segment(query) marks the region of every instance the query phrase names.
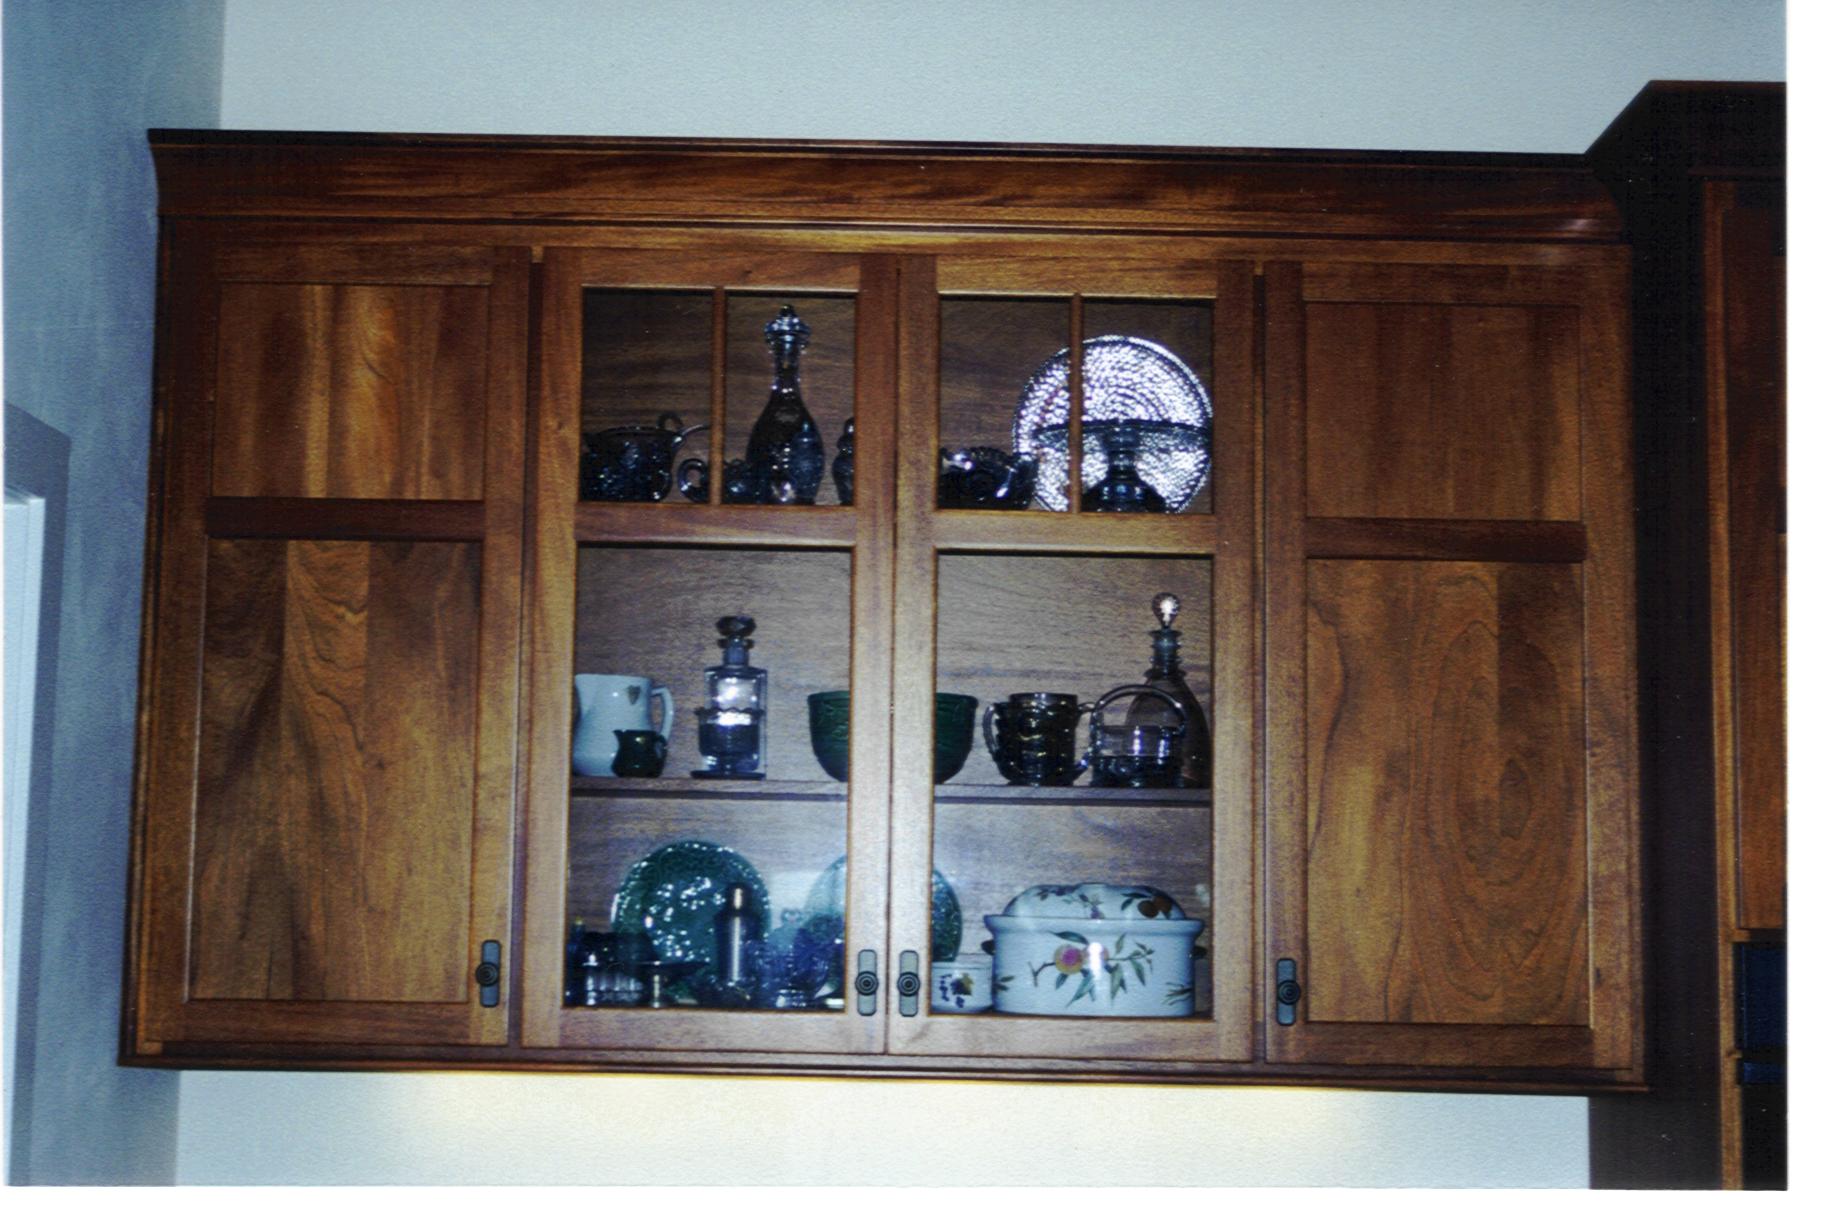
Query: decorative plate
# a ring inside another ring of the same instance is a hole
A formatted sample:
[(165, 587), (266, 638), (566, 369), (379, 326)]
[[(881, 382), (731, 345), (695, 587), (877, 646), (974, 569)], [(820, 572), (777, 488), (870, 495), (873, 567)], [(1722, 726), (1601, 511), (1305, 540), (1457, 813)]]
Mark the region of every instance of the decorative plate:
[(711, 963), (715, 955), (715, 916), (724, 904), (724, 891), (730, 883), (743, 883), (753, 892), (755, 909), (763, 927), (769, 924), (768, 892), (757, 871), (743, 856), (728, 848), (705, 841), (687, 840), (663, 845), (633, 865), (623, 879), (610, 911), (613, 931), (631, 933), (648, 932), (659, 960)]
[[(1212, 406), (1206, 389), (1192, 370), (1166, 347), (1141, 338), (1105, 334), (1083, 342), (1083, 418), (1088, 427), (1083, 448), (1083, 483), (1086, 488), (1101, 482), (1107, 471), (1106, 451), (1093, 424), (1120, 421), (1143, 424), (1137, 465), (1142, 478), (1164, 497), (1171, 511), (1183, 511), (1202, 487), (1209, 471)], [(1063, 511), (1068, 505), (1069, 348), (1052, 355), (1030, 378), (1022, 393), (1012, 432), (1016, 452), (1038, 457), (1037, 497), (1048, 510)]]
[[(931, 947), (934, 961), (954, 961), (961, 944), (962, 920), (960, 906), (954, 891), (941, 873), (933, 869), (931, 885)], [(844, 895), (846, 888), (846, 854), (826, 868), (813, 885), (804, 910), (806, 918), (833, 915), (840, 921), (845, 912)]]

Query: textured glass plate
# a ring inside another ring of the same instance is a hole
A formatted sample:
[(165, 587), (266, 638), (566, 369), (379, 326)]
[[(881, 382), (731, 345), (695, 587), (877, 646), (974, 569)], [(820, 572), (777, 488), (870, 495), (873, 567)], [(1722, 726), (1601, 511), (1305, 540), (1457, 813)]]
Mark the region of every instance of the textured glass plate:
[[(951, 886), (940, 872), (933, 870), (931, 886), (931, 947), (935, 961), (949, 961), (955, 958), (960, 947), (962, 934), (962, 919), (959, 902)], [(816, 880), (807, 899), (804, 913), (807, 920), (815, 916), (833, 915), (840, 921), (844, 914), (844, 895), (846, 888), (846, 855), (832, 863)]]
[(724, 891), (730, 883), (742, 883), (753, 891), (755, 909), (763, 929), (770, 924), (767, 890), (755, 868), (736, 851), (709, 842), (688, 840), (665, 844), (634, 864), (624, 877), (612, 905), (611, 920), (614, 931), (628, 933), (649, 932), (658, 958), (667, 961), (713, 962), (715, 947), (714, 917), (724, 904)]
[[(1171, 425), (1145, 428), (1138, 463), (1141, 477), (1165, 498), (1172, 511), (1182, 511), (1193, 500), (1207, 478), (1212, 407), (1207, 391), (1190, 368), (1167, 348), (1145, 339), (1105, 334), (1083, 343), (1084, 423), (1120, 421)], [(1039, 461), (1036, 495), (1045, 508), (1059, 512), (1068, 506), (1069, 348), (1057, 352), (1034, 373), (1023, 390), (1012, 433), (1016, 453), (1035, 455)], [(1083, 449), (1083, 485), (1094, 486), (1107, 474), (1106, 454), (1091, 428)]]

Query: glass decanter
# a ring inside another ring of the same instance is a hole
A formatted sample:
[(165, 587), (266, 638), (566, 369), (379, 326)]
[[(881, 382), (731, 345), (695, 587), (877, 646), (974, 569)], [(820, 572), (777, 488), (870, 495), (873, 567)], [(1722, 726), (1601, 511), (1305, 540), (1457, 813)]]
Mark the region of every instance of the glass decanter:
[[(1172, 697), (1184, 706), (1185, 716), (1178, 784), (1181, 788), (1209, 788), (1211, 739), (1205, 712), (1188, 687), (1179, 658), (1179, 632), (1171, 627), (1181, 609), (1180, 599), (1164, 591), (1153, 598), (1152, 609), (1161, 627), (1151, 632), (1153, 649), (1151, 665), (1144, 675), (1146, 684)], [(1139, 697), (1132, 702), (1126, 721), (1127, 726), (1155, 726), (1168, 730), (1177, 726), (1177, 716), (1167, 703), (1156, 697)]]
[(808, 343), (810, 328), (788, 304), (765, 329), (766, 341), (774, 356), (774, 375), (767, 404), (751, 431), (746, 450), (746, 464), (760, 475), (762, 501), (781, 504), (814, 504), (823, 474), (826, 460), (820, 432), (804, 401), (799, 384), (799, 356)]
[(1122, 423), (1111, 423), (1103, 425), (1092, 424), (1084, 429), (1096, 429), (1107, 457), (1108, 469), (1105, 478), (1085, 491), (1082, 498), (1082, 508), (1085, 512), (1162, 513), (1169, 509), (1162, 495), (1142, 478), (1137, 468), (1141, 439), (1138, 427)]
[(763, 779), (765, 763), (766, 670), (750, 666), (747, 660), (756, 623), (750, 617), (739, 615), (720, 618), (717, 622), (724, 662), (705, 669), (706, 705), (695, 710), (699, 723), (698, 746), (704, 758), (704, 768), (692, 771), (692, 777)]

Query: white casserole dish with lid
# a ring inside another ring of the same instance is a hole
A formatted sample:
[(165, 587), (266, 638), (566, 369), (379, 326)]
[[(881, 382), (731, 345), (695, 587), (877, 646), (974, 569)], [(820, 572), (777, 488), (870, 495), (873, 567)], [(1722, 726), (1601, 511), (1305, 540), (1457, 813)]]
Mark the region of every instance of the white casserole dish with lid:
[(1138, 884), (1084, 883), (1030, 887), (1010, 902), (1003, 914), (983, 918), (994, 937), (994, 1009), (1004, 1013), (1062, 1016), (1142, 1017), (1189, 1017), (1194, 1005), (1193, 944), (1205, 922), (1185, 916), (1175, 899), (1157, 888)]

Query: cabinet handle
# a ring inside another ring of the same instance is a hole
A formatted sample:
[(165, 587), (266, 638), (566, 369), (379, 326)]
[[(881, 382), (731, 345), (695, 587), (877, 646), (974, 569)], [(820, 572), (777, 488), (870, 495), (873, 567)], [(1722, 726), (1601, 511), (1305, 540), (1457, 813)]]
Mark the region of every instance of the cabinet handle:
[(900, 970), (897, 980), (896, 987), (900, 997), (899, 1006), (900, 1015), (904, 1017), (916, 1017), (919, 1009), (918, 994), (922, 986), (917, 952), (908, 950), (901, 953), (899, 962)]
[(1296, 1006), (1303, 994), (1303, 990), (1297, 981), (1297, 966), (1295, 960), (1283, 958), (1276, 963), (1276, 1023), (1283, 1026), (1294, 1025), (1296, 1018)]
[(854, 982), (854, 988), (857, 995), (857, 1011), (860, 1016), (872, 1016), (876, 1013), (879, 982), (877, 971), (877, 953), (873, 950), (860, 950), (857, 957), (857, 972)]
[(488, 939), (481, 944), (481, 959), (474, 972), (474, 978), (479, 990), (479, 1000), (482, 1007), (490, 1008), (499, 1005), (499, 993), (501, 948), (498, 940)]

